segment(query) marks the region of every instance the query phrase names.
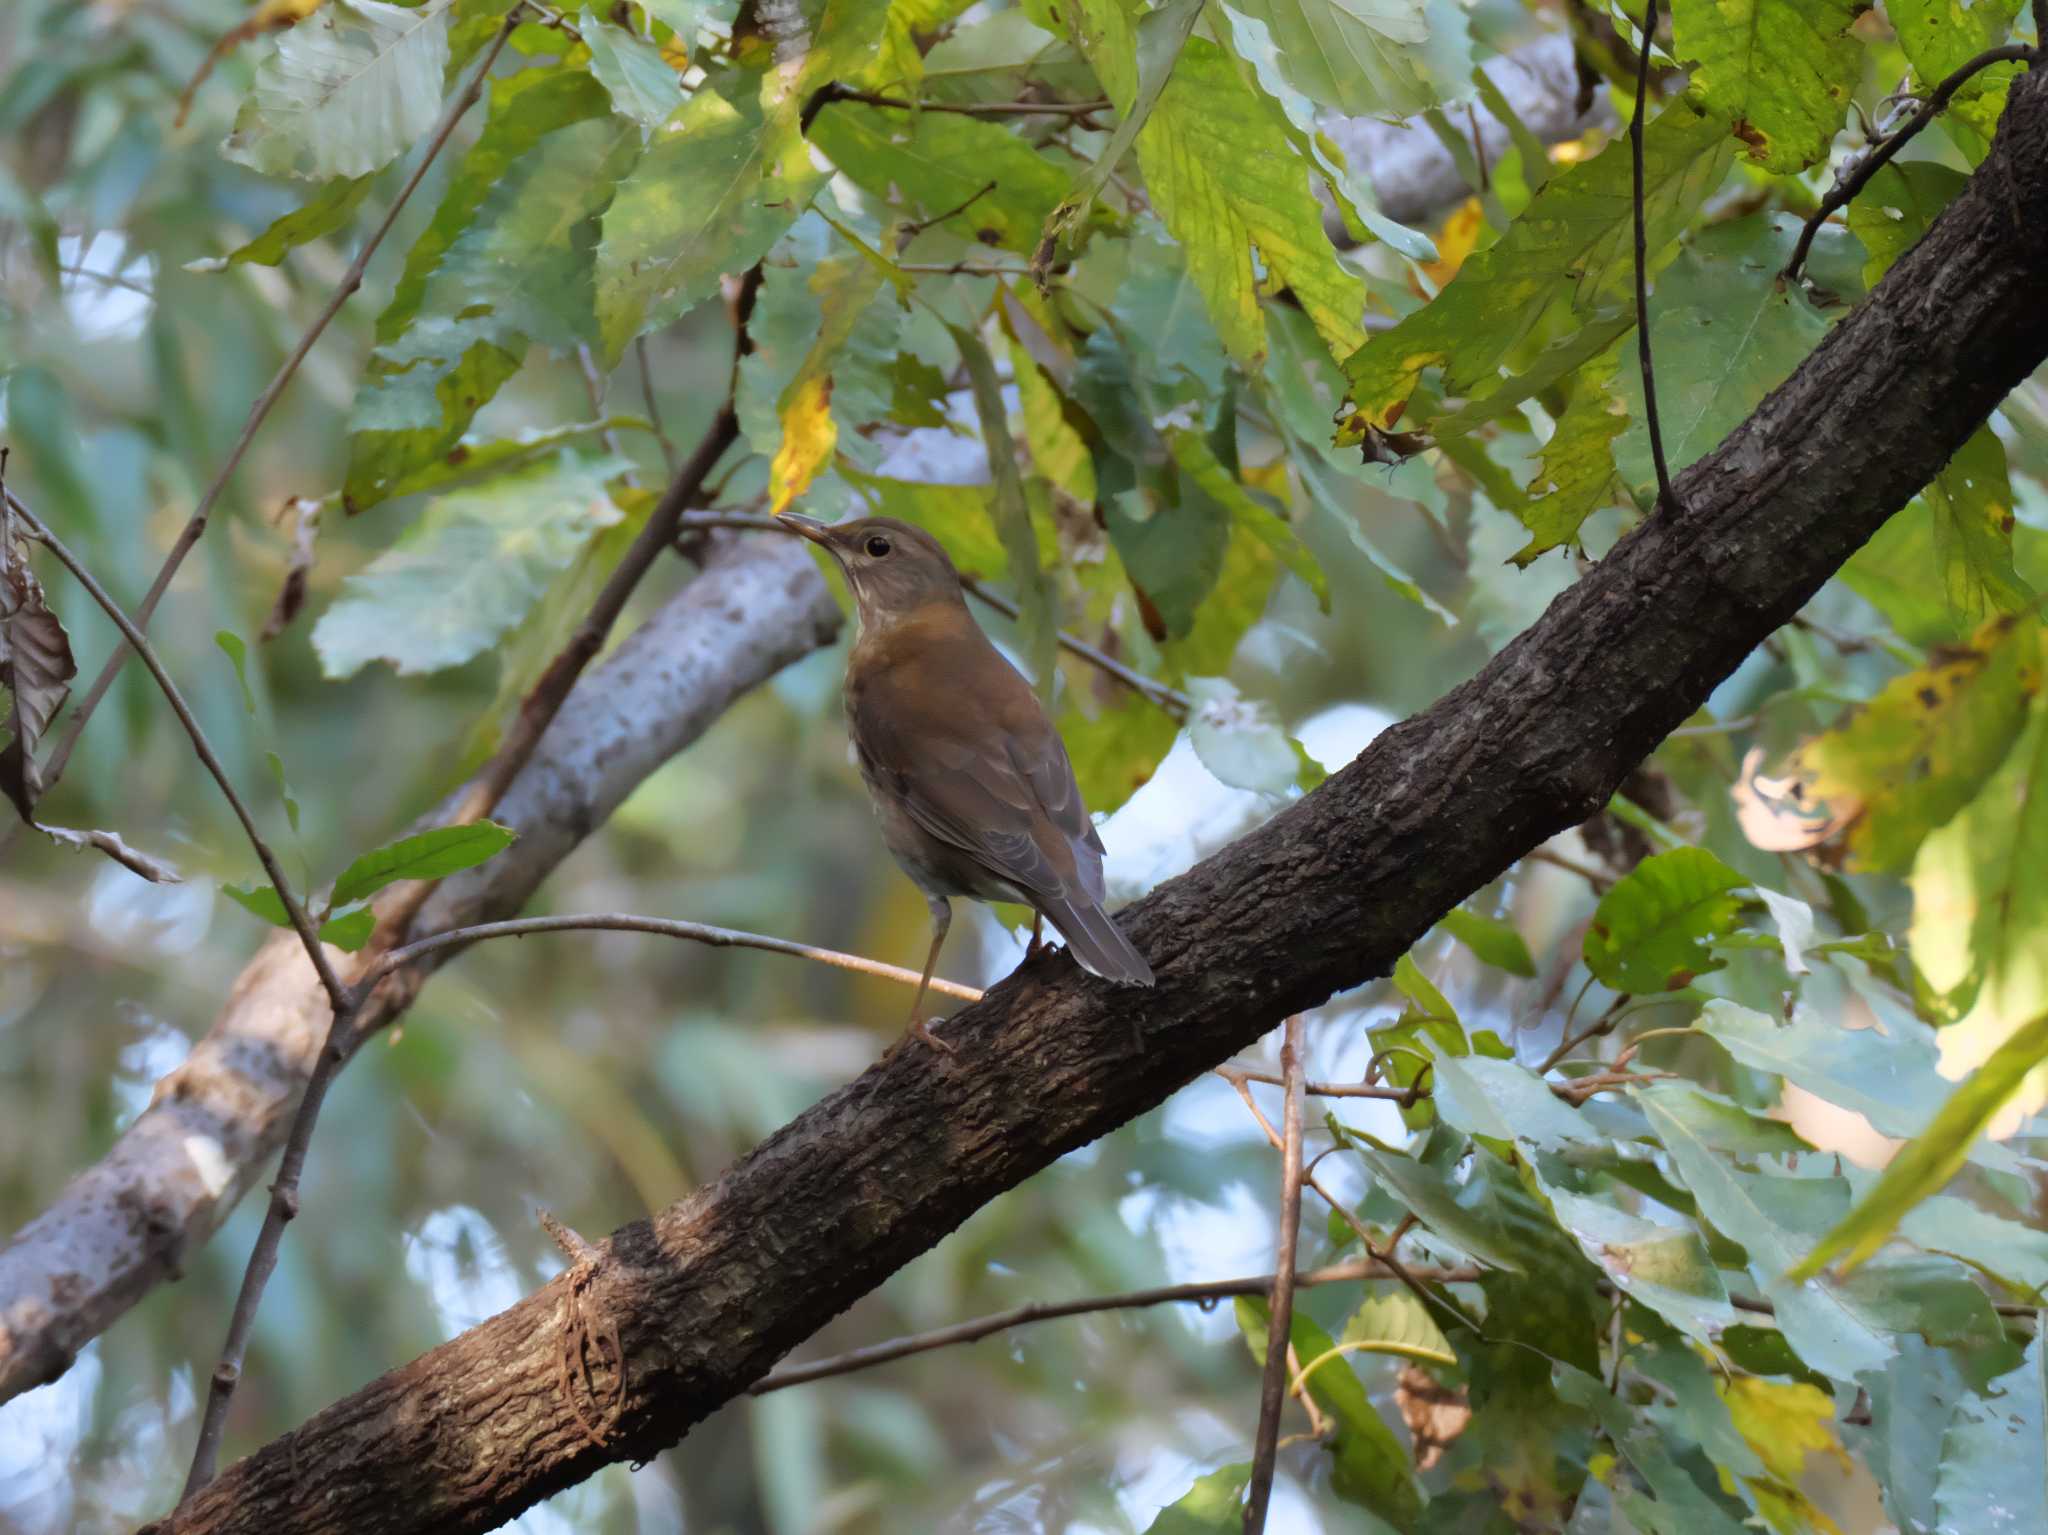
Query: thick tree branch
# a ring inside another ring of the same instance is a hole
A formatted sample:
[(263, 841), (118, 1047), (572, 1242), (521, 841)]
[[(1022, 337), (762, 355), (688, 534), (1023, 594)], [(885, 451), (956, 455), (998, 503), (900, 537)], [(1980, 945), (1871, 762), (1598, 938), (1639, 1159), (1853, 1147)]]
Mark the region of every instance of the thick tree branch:
[[(158, 1283), (178, 1275), (187, 1254), (210, 1237), (281, 1145), (327, 1028), (330, 1008), (294, 935), (280, 933), (265, 944), (240, 976), (214, 1026), (182, 1066), (159, 1083), (151, 1104), (97, 1165), (81, 1173), (0, 1251), (0, 1401), (62, 1374), (76, 1352)], [(409, 925), (414, 939), (514, 914), (569, 852), (602, 823), (641, 781), (704, 731), (735, 698), (833, 636), (839, 612), (807, 552), (795, 540), (713, 540), (702, 573), (582, 680), (493, 813), (520, 834), (512, 847), (480, 867), (442, 882)], [(418, 958), (379, 987), (357, 1036), (403, 1012), (427, 976), (457, 952), (452, 947)], [(353, 983), (373, 954), (353, 959), (343, 978)], [(460, 790), (430, 824), (463, 797)]]
[[(1041, 954), (952, 1021), (959, 1062), (939, 1070), (920, 1052), (897, 1051), (793, 1121), (702, 1191), (600, 1243), (596, 1262), (353, 1394), (226, 1471), (161, 1526), (182, 1535), (486, 1530), (607, 1463), (648, 1458), (765, 1374), (774, 1361), (1002, 1191), (1150, 1107), (1287, 1016), (1385, 972), (1446, 911), (1527, 852), (1602, 806), (1630, 771), (1944, 463), (2048, 351), (2048, 84), (2035, 72), (2016, 81), (1993, 151), (1960, 197), (1787, 382), (1679, 482), (1681, 507), (1652, 516), (1469, 682), (1377, 739), (1358, 760), (1243, 839), (1126, 910), (1120, 919), (1159, 977), (1143, 992), (1082, 976), (1061, 953)], [(565, 1329), (617, 1339), (622, 1370), (598, 1358), (573, 1401), (556, 1383)]]

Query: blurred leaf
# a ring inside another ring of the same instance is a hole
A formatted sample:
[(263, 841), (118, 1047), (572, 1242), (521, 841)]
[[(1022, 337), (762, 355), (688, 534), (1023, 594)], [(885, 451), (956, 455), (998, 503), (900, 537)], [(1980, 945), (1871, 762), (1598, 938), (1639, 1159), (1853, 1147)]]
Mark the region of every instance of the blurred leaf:
[[(1929, 91), (1978, 54), (2010, 39), (2022, 0), (1887, 0), (1886, 14), (1913, 69), (1915, 87), (1922, 92)], [(2010, 83), (2022, 66), (2016, 60), (1992, 64), (1974, 74), (1953, 97), (1947, 111), (1989, 139), (2002, 113)]]
[(1584, 940), (1584, 958), (1598, 980), (1617, 991), (1641, 994), (1684, 988), (1697, 976), (1720, 968), (1723, 962), (1710, 952), (1709, 941), (1734, 931), (1741, 902), (1734, 893), (1747, 886), (1748, 880), (1702, 848), (1680, 848), (1646, 858), (1602, 896)]
[[(1367, 1508), (1402, 1529), (1410, 1527), (1422, 1509), (1422, 1497), (1411, 1476), (1405, 1450), (1376, 1411), (1350, 1362), (1341, 1355), (1329, 1359), (1306, 1378), (1306, 1390), (1335, 1424), (1334, 1438), (1329, 1442), (1332, 1490), (1341, 1498)], [(1304, 1367), (1333, 1354), (1336, 1344), (1311, 1318), (1297, 1310), (1291, 1318), (1289, 1341)], [(1254, 1359), (1263, 1363), (1269, 1338), (1270, 1310), (1264, 1299), (1241, 1297), (1235, 1302), (1238, 1323)]]
[(1067, 181), (1061, 169), (1016, 134), (993, 122), (951, 113), (893, 111), (856, 103), (833, 103), (820, 112), (809, 136), (839, 171), (885, 206), (917, 220), (944, 216), (936, 226), (967, 240), (1020, 253), (1029, 252), (1042, 224), (1063, 193)]
[(336, 881), (332, 899), (336, 908), (357, 902), (398, 880), (434, 880), (479, 864), (511, 844), (517, 834), (510, 828), (488, 820), (464, 825), (435, 828), (378, 848), (353, 860)]
[(1765, 1475), (1740, 1477), (1768, 1529), (1788, 1535), (1811, 1531), (1840, 1535), (1839, 1527), (1802, 1490), (1809, 1455), (1818, 1453), (1831, 1456), (1845, 1473), (1854, 1469), (1834, 1430), (1835, 1406), (1830, 1394), (1802, 1382), (1777, 1382), (1750, 1377), (1727, 1380), (1718, 1388), (1743, 1439), (1764, 1464)]
[(365, 906), (344, 912), (332, 917), (322, 924), (318, 931), (321, 940), (347, 952), (357, 952), (368, 942), (376, 927), (376, 914)]
[(1174, 1503), (1161, 1511), (1147, 1528), (1147, 1535), (1238, 1535), (1242, 1528), (1244, 1491), (1252, 1469), (1250, 1462), (1230, 1464), (1196, 1480), (1190, 1490)]
[(1958, 615), (1978, 619), (2027, 609), (2035, 594), (2013, 567), (2014, 500), (2001, 441), (1987, 424), (1977, 429), (1922, 493), (1933, 515), (1934, 540), (1950, 606)]
[(1617, 1488), (1616, 1504), (1627, 1516), (1631, 1526), (1648, 1535), (1734, 1535), (1744, 1526), (1699, 1486), (1685, 1466), (1676, 1461), (1655, 1422), (1610, 1394), (1598, 1379), (1579, 1369), (1563, 1366), (1557, 1370), (1557, 1393), (1566, 1403), (1592, 1411), (1615, 1450), (1641, 1480), (1651, 1498), (1632, 1488)]
[(650, 128), (663, 123), (681, 104), (684, 96), (677, 76), (654, 44), (624, 29), (605, 23), (586, 5), (576, 29), (590, 52), (590, 71), (606, 89), (617, 112)]
[[(1798, 286), (1776, 280), (1798, 238), (1800, 222), (1787, 213), (1755, 214), (1710, 228), (1688, 243), (1659, 278), (1651, 328), (1656, 360), (1662, 430), (1670, 470), (1675, 476), (1709, 452), (1800, 364), (1827, 332), (1829, 322)], [(1645, 425), (1633, 426), (1615, 447), (1617, 464), (1643, 504), (1653, 500), (1657, 486)], [(1645, 423), (1640, 368), (1631, 366), (1619, 374), (1619, 391), (1631, 422)]]
[(1940, 1189), (1962, 1167), (1974, 1142), (2036, 1067), (2048, 1058), (2048, 1014), (2017, 1028), (1954, 1093), (1921, 1135), (1890, 1162), (1873, 1190), (1803, 1258), (1789, 1276), (1796, 1279), (1815, 1275), (1839, 1256), (1847, 1269), (1862, 1263), (1880, 1248), (1909, 1208)]
[(388, 661), (402, 674), (432, 672), (461, 664), (482, 653), (519, 621), (593, 534), (617, 522), (622, 515), (606, 493), (605, 481), (631, 467), (620, 458), (581, 459), (565, 454), (552, 463), (532, 466), (488, 484), (453, 492), (434, 500), (392, 548), (346, 579), (340, 594), (314, 628), (312, 640), (328, 678), (346, 678), (374, 659)]
[(331, 0), (318, 13), (278, 36), (274, 52), (258, 66), (254, 87), (221, 151), (228, 158), (263, 173), (317, 179), (366, 176), (401, 155), (434, 124), (441, 108), (443, 74), (449, 51), (447, 6), (439, 0), (414, 10), (374, 0)]
[(758, 260), (806, 207), (825, 178), (808, 165), (792, 113), (768, 113), (749, 96), (730, 102), (708, 84), (700, 86), (655, 135), (646, 153), (620, 185), (602, 219), (602, 241), (596, 256), (596, 307), (605, 358), (614, 365), (633, 337), (668, 324), (716, 290), (721, 273), (742, 271)]
[(1848, 848), (1858, 866), (1879, 871), (1907, 865), (1929, 832), (1946, 823), (1973, 798), (2010, 749), (2025, 720), (2029, 697), (2040, 687), (2042, 630), (2036, 620), (2002, 619), (1985, 626), (1967, 648), (1945, 650), (1925, 667), (1898, 677), (1832, 729), (1805, 742), (1785, 765), (1785, 776), (1800, 785), (1802, 801), (1849, 822)]
[(1869, 254), (1864, 269), (1865, 281), (1873, 286), (1903, 253), (1922, 238), (1937, 216), (1965, 186), (1968, 177), (1952, 168), (1934, 161), (1892, 161), (1879, 168), (1847, 210), (1848, 225)]
[[(538, 124), (564, 123), (521, 146), (512, 128), (494, 142), (490, 128), (462, 172), (421, 243), (443, 244), (438, 260), (415, 278), (411, 266), (379, 323), (379, 344), (353, 408), (345, 504), (355, 512), (391, 494), (394, 486), (455, 447), (477, 411), (519, 367), (531, 342), (566, 348), (594, 339), (592, 253), (598, 218), (612, 198), (613, 186), (639, 153), (639, 129), (624, 119), (590, 114), (604, 109), (604, 93), (584, 76), (581, 86), (538, 70), (545, 78), (524, 94), (493, 94), (493, 113), (531, 107)], [(483, 173), (507, 154), (492, 183), (465, 211), (469, 176)]]
[[(1345, 425), (1340, 441), (1359, 442), (1366, 425), (1391, 428), (1427, 367), (1443, 367), (1445, 396), (1465, 395), (1494, 378), (1501, 363), (1557, 299), (1568, 298), (1581, 321), (1627, 299), (1633, 281), (1630, 147), (1619, 137), (1596, 156), (1556, 174), (1496, 243), (1466, 260), (1455, 279), (1433, 301), (1360, 347), (1345, 363), (1357, 418)], [(1644, 176), (1648, 247), (1653, 265), (1727, 173), (1730, 144), (1725, 119), (1688, 97), (1667, 105), (1645, 131)], [(1592, 336), (1601, 351), (1617, 332), (1611, 327)], [(1403, 425), (1418, 429), (1429, 423), (1409, 417)]]
[(1796, 1006), (1785, 1020), (1772, 1017), (1718, 997), (1706, 1003), (1696, 1026), (1724, 1046), (1737, 1061), (1756, 1070), (1773, 1073), (1827, 1101), (1861, 1114), (1884, 1135), (1911, 1136), (1924, 1129), (1940, 1108), (1945, 1095), (1935, 1068), (1936, 1053), (1924, 1032), (1910, 1035), (1902, 1030), (1852, 1029), (1807, 1005)]
[(1484, 963), (1519, 977), (1532, 978), (1538, 973), (1526, 942), (1515, 926), (1506, 919), (1484, 915), (1468, 907), (1458, 907), (1445, 915), (1439, 924)]
[(1327, 574), (1284, 515), (1259, 503), (1231, 470), (1221, 462), (1203, 434), (1176, 427), (1165, 434), (1174, 461), (1204, 493), (1230, 514), (1233, 524), (1261, 542), (1312, 591), (1325, 614), (1331, 608)]
[(1427, 0), (1240, 0), (1232, 7), (1267, 23), (1289, 81), (1318, 104), (1355, 116), (1416, 114), (1441, 102), (1446, 84), (1454, 96), (1464, 84), (1456, 73), (1443, 80), (1432, 79), (1424, 51), (1432, 35)]
[(1939, 1535), (2021, 1535), (2048, 1522), (2048, 1383), (2048, 1347), (2038, 1329), (2017, 1369), (2000, 1377), (1986, 1393), (1964, 1396), (1941, 1444), (1936, 1497), (1940, 1518)]
[(226, 654), (233, 666), (241, 692), (246, 712), (253, 716), (257, 707), (255, 695), (250, 687), (246, 674), (247, 652), (245, 642), (232, 631), (223, 629), (215, 634), (216, 645)]
[(375, 178), (374, 173), (330, 181), (299, 208), (274, 220), (260, 235), (225, 256), (191, 261), (184, 264), (187, 271), (206, 272), (223, 270), (235, 264), (248, 263), (276, 266), (296, 247), (339, 230), (347, 224), (368, 193)]
[(1516, 1273), (1523, 1271), (1521, 1259), (1493, 1211), (1486, 1207), (1477, 1188), (1461, 1189), (1442, 1172), (1410, 1156), (1387, 1150), (1362, 1139), (1354, 1139), (1350, 1149), (1362, 1159), (1374, 1178), (1436, 1235), (1481, 1263)]
[(1844, 118), (1852, 89), (1861, 72), (1861, 46), (1849, 29), (1865, 7), (1856, 0), (1672, 0), (1674, 51), (1681, 61), (1694, 62), (1693, 85), (1711, 105), (1735, 120), (1732, 131), (1745, 145), (1744, 156), (1772, 173), (1795, 173), (1822, 158)]
[(34, 807), (43, 787), (35, 756), (43, 737), (67, 697), (77, 670), (65, 628), (50, 607), (17, 536), (11, 513), (0, 508), (0, 687), (8, 692), (8, 708), (4, 723), (10, 739), (5, 753), (0, 755), (0, 784), (25, 821), (34, 822)]
[(1230, 682), (1220, 678), (1187, 678), (1184, 684), (1196, 707), (1188, 722), (1188, 736), (1204, 766), (1220, 781), (1231, 786), (1284, 797), (1295, 785), (1299, 767), (1287, 734), (1256, 704), (1244, 699)]

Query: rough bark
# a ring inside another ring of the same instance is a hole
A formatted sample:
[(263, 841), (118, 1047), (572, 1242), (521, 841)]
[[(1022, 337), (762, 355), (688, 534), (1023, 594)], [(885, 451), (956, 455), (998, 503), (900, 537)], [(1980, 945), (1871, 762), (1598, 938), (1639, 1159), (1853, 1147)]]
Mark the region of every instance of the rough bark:
[[(280, 1146), (328, 1024), (329, 1007), (296, 935), (286, 932), (266, 942), (237, 980), (217, 1021), (182, 1066), (159, 1083), (150, 1105), (101, 1161), (79, 1175), (0, 1252), (0, 1402), (63, 1373), (78, 1350), (157, 1283), (178, 1276), (184, 1255), (209, 1238)], [(512, 848), (477, 869), (443, 882), (410, 926), (411, 938), (512, 915), (576, 844), (601, 824), (641, 780), (698, 736), (737, 696), (832, 637), (839, 613), (808, 554), (792, 540), (728, 540), (715, 544), (701, 576), (660, 609), (579, 685), (494, 814), (520, 833)], [(450, 947), (393, 976), (373, 1002), (372, 1027), (402, 1012), (429, 973), (457, 951)], [(371, 956), (330, 953), (351, 983)]]
[(760, 1376), (777, 1358), (1004, 1190), (1144, 1110), (1292, 1013), (1382, 973), (1449, 908), (1539, 843), (1597, 809), (1632, 768), (1932, 475), (2048, 349), (2048, 88), (2038, 72), (2018, 80), (1992, 156), (1930, 234), (1750, 419), (1677, 482), (1683, 509), (1651, 518), (1470, 681), (1380, 738), (1355, 762), (1263, 827), (1128, 909), (1122, 920), (1159, 975), (1155, 990), (1123, 989), (1079, 974), (1062, 954), (1041, 955), (949, 1025), (957, 1060), (901, 1048), (780, 1131), (696, 1195), (613, 1235), (589, 1261), (493, 1319), (372, 1383), (231, 1468), (160, 1527), (184, 1535), (483, 1531), (609, 1462), (649, 1457)]

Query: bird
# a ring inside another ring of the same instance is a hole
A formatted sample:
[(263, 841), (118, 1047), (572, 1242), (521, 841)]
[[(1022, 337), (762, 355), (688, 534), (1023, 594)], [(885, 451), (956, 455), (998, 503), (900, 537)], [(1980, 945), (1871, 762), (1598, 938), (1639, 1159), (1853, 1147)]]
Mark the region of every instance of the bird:
[(1027, 904), (1065, 938), (1068, 953), (1089, 973), (1122, 984), (1152, 986), (1154, 971), (1104, 911), (1103, 845), (1084, 804), (1065, 745), (1031, 686), (987, 637), (967, 609), (960, 577), (944, 547), (929, 532), (896, 518), (876, 515), (832, 524), (784, 510), (782, 522), (829, 553), (845, 575), (857, 609), (857, 634), (847, 664), (843, 701), (854, 752), (887, 848), (929, 903), (933, 932), (907, 1028), (943, 1055), (956, 1053), (923, 1016), (923, 1002), (959, 896)]

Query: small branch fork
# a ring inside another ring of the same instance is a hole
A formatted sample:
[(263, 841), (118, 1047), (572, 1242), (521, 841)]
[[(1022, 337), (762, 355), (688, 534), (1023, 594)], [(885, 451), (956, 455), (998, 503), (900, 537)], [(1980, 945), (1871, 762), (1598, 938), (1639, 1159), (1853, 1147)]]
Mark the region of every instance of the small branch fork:
[[(1975, 75), (1997, 62), (2018, 61), (2037, 67), (2041, 58), (2041, 47), (2010, 44), (1989, 49), (1970, 59), (1939, 83), (1912, 116), (1874, 146), (1838, 179), (1805, 224), (1781, 277), (1785, 281), (1797, 281), (1821, 225), (1856, 197), (1881, 168), (1948, 106), (1957, 92)], [(2048, 5), (2036, 4), (2036, 26), (2044, 32), (2042, 42), (2048, 42)]]
[(1270, 1297), (1267, 1348), (1261, 1384), (1259, 1420), (1242, 1528), (1246, 1535), (1263, 1535), (1270, 1503), (1279, 1435), (1279, 1420), (1286, 1397), (1303, 1180), (1303, 1029), (1298, 1013), (1285, 1021), (1281, 1053), (1285, 1091), (1283, 1118), (1281, 1204), (1275, 1271)]

